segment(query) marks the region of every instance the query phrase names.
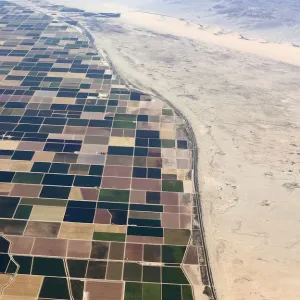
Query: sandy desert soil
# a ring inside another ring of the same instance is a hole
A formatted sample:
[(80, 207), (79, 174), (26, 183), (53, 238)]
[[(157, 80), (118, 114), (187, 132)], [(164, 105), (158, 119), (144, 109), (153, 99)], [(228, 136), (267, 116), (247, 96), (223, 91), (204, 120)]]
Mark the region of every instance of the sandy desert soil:
[[(169, 22), (166, 17), (164, 29), (157, 23), (161, 17), (145, 15), (145, 23), (140, 16), (135, 19), (134, 13), (129, 13), (120, 19), (86, 23), (96, 40), (98, 47), (106, 51), (113, 63), (117, 72), (131, 84), (146, 91), (156, 90), (170, 101), (186, 115), (193, 127), (199, 144), (199, 170), (201, 194), (207, 240), (215, 283), (219, 299), (224, 300), (265, 300), (300, 299), (299, 275), (300, 271), (300, 138), (300, 89), (299, 80), (300, 69), (296, 60), (294, 66), (291, 57), (285, 52), (285, 61), (289, 60), (290, 64), (283, 63), (281, 57), (274, 56), (274, 60), (269, 59), (274, 54), (256, 51), (256, 55), (242, 51), (237, 51), (233, 46), (207, 42), (192, 37), (186, 38), (183, 31), (176, 35), (174, 19)], [(189, 26), (187, 22), (186, 29), (188, 36)]]

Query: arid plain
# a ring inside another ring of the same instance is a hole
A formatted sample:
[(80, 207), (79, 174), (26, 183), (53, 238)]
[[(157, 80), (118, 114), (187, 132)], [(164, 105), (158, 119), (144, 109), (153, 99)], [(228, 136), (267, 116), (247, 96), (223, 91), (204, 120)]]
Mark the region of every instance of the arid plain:
[(160, 16), (138, 13), (126, 13), (119, 19), (87, 24), (101, 49), (107, 53), (117, 72), (133, 86), (152, 93), (158, 93), (171, 102), (187, 116), (196, 134), (199, 148), (199, 177), (205, 228), (213, 274), (219, 299), (250, 300), (263, 299), (273, 300), (286, 299), (300, 299), (300, 290), (298, 282), (300, 266), (299, 253), (300, 249), (299, 222), (300, 173), (299, 88), (299, 63), (295, 54), (300, 53), (299, 49), (279, 44), (270, 45), (259, 42), (251, 42), (232, 36), (225, 37), (206, 30), (199, 29), (199, 37), (184, 37), (194, 25), (178, 20)]

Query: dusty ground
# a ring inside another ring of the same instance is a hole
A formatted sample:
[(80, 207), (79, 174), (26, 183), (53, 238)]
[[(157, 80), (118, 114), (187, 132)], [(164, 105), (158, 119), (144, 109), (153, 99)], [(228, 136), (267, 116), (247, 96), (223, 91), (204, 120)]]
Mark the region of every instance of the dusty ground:
[(199, 145), (200, 188), (202, 192), (202, 202), (207, 240), (216, 288), (220, 300), (264, 300), (300, 299), (299, 275), (300, 271), (300, 120), (300, 102), (299, 67), (215, 45), (180, 36), (166, 34), (167, 27), (162, 34), (155, 25), (155, 16), (153, 22), (141, 26), (125, 19), (85, 24), (90, 27), (99, 47), (108, 52), (117, 72), (134, 85), (145, 90), (155, 89), (169, 100), (187, 116), (194, 129)]

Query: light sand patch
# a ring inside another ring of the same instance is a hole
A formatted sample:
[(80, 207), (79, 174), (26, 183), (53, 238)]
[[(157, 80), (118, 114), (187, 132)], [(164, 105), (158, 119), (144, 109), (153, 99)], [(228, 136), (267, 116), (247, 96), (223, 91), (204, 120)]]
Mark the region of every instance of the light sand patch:
[(82, 194), (81, 189), (78, 187), (72, 187), (69, 195), (69, 199), (78, 200), (84, 200), (84, 198)]
[(184, 191), (186, 193), (192, 193), (190, 194), (194, 193), (194, 189), (193, 182), (190, 180), (185, 180), (183, 181)]
[(208, 300), (208, 298), (204, 293), (203, 295), (204, 287), (205, 287), (201, 281), (199, 280), (200, 268), (199, 266), (195, 265), (183, 265), (183, 269), (186, 274), (188, 277), (192, 285), (193, 289), (194, 299), (197, 300)]
[(168, 129), (162, 128), (160, 132), (160, 138), (163, 139), (175, 139), (176, 137), (176, 132), (174, 130), (170, 130)]
[(7, 286), (10, 281), (10, 275), (6, 274), (0, 274), (0, 290), (2, 291), (5, 286)]
[(175, 175), (176, 177), (177, 173), (177, 169), (162, 169), (162, 174), (168, 175), (166, 174), (171, 175)]
[(115, 225), (101, 224), (94, 224), (94, 231), (97, 232), (101, 232), (118, 233), (126, 233), (127, 227), (127, 226), (120, 225), (122, 226)]
[(93, 224), (73, 223), (62, 223), (58, 237), (64, 239), (92, 240), (93, 235), (94, 231), (94, 226)]
[(13, 187), (13, 184), (7, 183), (0, 183), (0, 195), (8, 195), (11, 191)]
[(10, 160), (3, 159), (2, 161), (1, 159), (0, 170), (3, 171), (10, 171), (13, 166), (14, 162)]
[(30, 216), (30, 220), (34, 220), (36, 221), (40, 220), (41, 221), (62, 221), (65, 213), (65, 207), (61, 207), (49, 206), (37, 205), (39, 206), (33, 206)]
[(19, 142), (20, 141), (15, 141), (1, 140), (0, 143), (0, 149), (5, 150), (16, 150), (18, 148)]
[(58, 104), (75, 104), (75, 100), (77, 100), (73, 98), (57, 97), (59, 98), (54, 98), (53, 103)]
[(20, 86), (21, 82), (22, 81), (12, 80), (3, 80), (2, 83), (3, 85), (10, 86)]
[(185, 180), (191, 178), (192, 178), (191, 173), (191, 171), (187, 170), (178, 169), (177, 172), (178, 180)]
[(15, 162), (12, 167), (11, 170), (12, 171), (25, 172), (29, 172), (31, 169), (33, 165), (33, 162), (29, 161), (17, 161), (19, 162)]
[(123, 146), (134, 147), (135, 143), (135, 139), (134, 138), (120, 137), (110, 137), (109, 141), (109, 145), (112, 146)]
[(32, 160), (36, 162), (52, 162), (54, 158), (55, 154), (55, 152), (35, 152), (35, 153)]
[(17, 275), (16, 276), (13, 282), (6, 287), (3, 292), (3, 297), (4, 298), (0, 297), (1, 300), (4, 299), (24, 300), (35, 299), (37, 298), (43, 281), (43, 277), (41, 276), (18, 275)]

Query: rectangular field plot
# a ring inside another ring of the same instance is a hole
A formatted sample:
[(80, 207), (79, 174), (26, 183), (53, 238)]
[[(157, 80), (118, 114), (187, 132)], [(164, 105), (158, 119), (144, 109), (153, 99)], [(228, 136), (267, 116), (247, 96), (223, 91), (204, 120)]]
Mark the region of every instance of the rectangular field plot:
[(194, 300), (194, 288), (190, 283), (201, 283), (201, 274), (194, 272), (199, 261), (203, 272), (206, 264), (198, 256), (202, 249), (194, 231), (195, 206), (192, 161), (194, 151), (184, 119), (165, 103), (154, 97), (127, 87), (91, 43), (90, 35), (79, 29), (84, 19), (102, 23), (102, 18), (118, 18), (119, 14), (90, 13), (69, 7), (46, 5), (40, 10), (41, 4), (36, 1), (34, 9), (29, 7), (27, 2), (11, 3), (0, 0), (0, 161), (0, 272), (0, 282), (3, 299), (94, 300)]

